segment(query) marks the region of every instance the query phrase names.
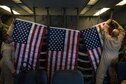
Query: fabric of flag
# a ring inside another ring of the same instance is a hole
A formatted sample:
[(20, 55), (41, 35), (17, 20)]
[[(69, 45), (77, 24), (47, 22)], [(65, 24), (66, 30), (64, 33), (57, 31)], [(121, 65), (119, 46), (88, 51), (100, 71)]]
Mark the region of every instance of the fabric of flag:
[(63, 29), (52, 27), (50, 29), (49, 27), (48, 38), (48, 60), (47, 69), (49, 77), (49, 80), (52, 80), (50, 79), (53, 74), (53, 72), (57, 71), (58, 70), (73, 70), (77, 68), (77, 64), (78, 54), (79, 44), (80, 32), (75, 30), (65, 29), (61, 28)]
[(48, 41), (47, 43), (48, 38), (46, 37), (48, 37), (47, 32), (44, 37), (44, 38), (41, 51), (40, 53), (39, 66), (39, 70), (46, 70), (47, 56), (47, 55), (48, 43), (47, 45)]
[(82, 73), (83, 77), (84, 80), (86, 84), (94, 84), (95, 76), (94, 78), (94, 73), (93, 73), (90, 61), (88, 57), (87, 50), (85, 45), (82, 39), (82, 36), (80, 36), (80, 41), (79, 45), (80, 43), (79, 47), (78, 60), (78, 64), (77, 68), (78, 66), (78, 71), (80, 71)]
[(17, 71), (18, 74), (22, 68), (25, 68), (26, 70), (31, 69), (35, 70), (36, 68), (37, 70), (37, 67), (39, 59), (40, 49), (41, 51), (43, 41), (44, 35), (46, 31), (46, 26), (39, 24), (31, 22), (18, 19), (17, 18), (14, 24), (13, 36), (14, 44), (15, 50), (16, 48), (15, 54), (16, 58), (15, 63), (15, 67)]
[(94, 26), (90, 28), (80, 31), (81, 36), (85, 44), (88, 54), (89, 59), (93, 69), (94, 73), (96, 73), (96, 69), (97, 69), (99, 63), (102, 50), (102, 46), (103, 42), (101, 38), (101, 34), (100, 31), (105, 23), (101, 23), (99, 24)]

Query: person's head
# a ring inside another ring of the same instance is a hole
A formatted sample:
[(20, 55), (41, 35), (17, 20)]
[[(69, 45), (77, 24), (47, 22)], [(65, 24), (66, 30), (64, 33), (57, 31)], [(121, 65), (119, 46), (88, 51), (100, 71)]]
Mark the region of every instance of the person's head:
[(10, 15), (2, 15), (1, 18), (2, 23), (6, 25), (10, 26), (11, 23), (13, 19), (14, 18)]
[(119, 33), (119, 30), (117, 29), (113, 29), (111, 33), (111, 36), (114, 37), (118, 37)]
[(6, 43), (10, 43), (12, 41), (11, 37), (11, 33), (13, 33), (9, 31), (11, 31), (11, 25), (13, 21), (14, 17), (13, 19), (13, 16), (9, 15), (2, 15), (1, 17), (1, 21), (3, 25), (2, 28), (3, 26), (2, 37), (2, 41), (4, 41)]

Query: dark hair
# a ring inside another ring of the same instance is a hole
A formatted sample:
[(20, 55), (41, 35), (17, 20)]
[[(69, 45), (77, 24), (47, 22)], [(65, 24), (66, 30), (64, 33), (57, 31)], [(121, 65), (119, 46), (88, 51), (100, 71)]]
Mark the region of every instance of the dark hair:
[(4, 23), (11, 18), (11, 15), (2, 15), (1, 18), (2, 23), (6, 24)]
[[(119, 34), (119, 30), (118, 29), (114, 29), (113, 31), (112, 29), (111, 36), (113, 37), (117, 37)], [(115, 30), (117, 31), (114, 31)]]

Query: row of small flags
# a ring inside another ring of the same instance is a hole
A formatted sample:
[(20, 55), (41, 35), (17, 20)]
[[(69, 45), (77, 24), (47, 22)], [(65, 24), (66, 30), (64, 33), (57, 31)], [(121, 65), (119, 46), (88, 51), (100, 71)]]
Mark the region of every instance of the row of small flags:
[[(12, 35), (14, 42), (14, 46), (16, 50), (15, 55), (16, 58), (15, 63), (15, 67), (18, 74), (22, 68), (25, 68), (26, 70), (33, 69), (33, 70), (40, 69), (46, 69), (49, 77), (49, 80), (51, 80), (51, 77), (55, 71), (60, 70), (75, 70), (77, 69), (81, 71), (82, 72), (88, 70), (92, 71), (95, 73), (99, 63), (102, 50), (102, 42), (101, 37), (99, 32), (102, 27), (103, 27), (103, 23), (101, 23), (92, 27), (81, 31), (63, 28), (53, 27), (47, 28), (47, 26), (40, 24), (24, 20), (18, 19), (16, 19), (14, 25), (13, 35)], [(89, 64), (89, 66), (84, 64)]]

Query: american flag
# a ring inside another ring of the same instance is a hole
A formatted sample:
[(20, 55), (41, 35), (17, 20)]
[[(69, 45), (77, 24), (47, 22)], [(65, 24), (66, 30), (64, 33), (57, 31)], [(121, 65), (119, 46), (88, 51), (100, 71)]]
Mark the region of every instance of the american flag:
[(94, 26), (90, 28), (80, 31), (81, 36), (84, 42), (87, 49), (89, 59), (91, 63), (94, 73), (96, 73), (96, 70), (98, 66), (100, 59), (102, 50), (102, 46), (103, 42), (102, 40), (100, 31), (105, 23), (101, 23), (99, 24)]
[(23, 20), (17, 19), (16, 20), (14, 24), (13, 36), (14, 44), (15, 50), (16, 48), (15, 55), (16, 58), (15, 63), (15, 67), (17, 71), (18, 74), (22, 68), (25, 68), (27, 71), (29, 68), (34, 70), (37, 69), (38, 62), (39, 58), (40, 50), (41, 50), (43, 41), (44, 35), (46, 31), (46, 26), (39, 24)]
[(65, 29), (61, 28), (63, 29), (52, 27), (50, 29), (49, 27), (48, 41), (49, 39), (48, 44), (48, 60), (47, 69), (49, 76), (49, 80), (52, 80), (50, 79), (53, 73), (54, 72), (58, 70), (73, 70), (77, 68), (76, 66), (77, 66), (78, 53), (79, 45), (80, 32), (75, 30)]

